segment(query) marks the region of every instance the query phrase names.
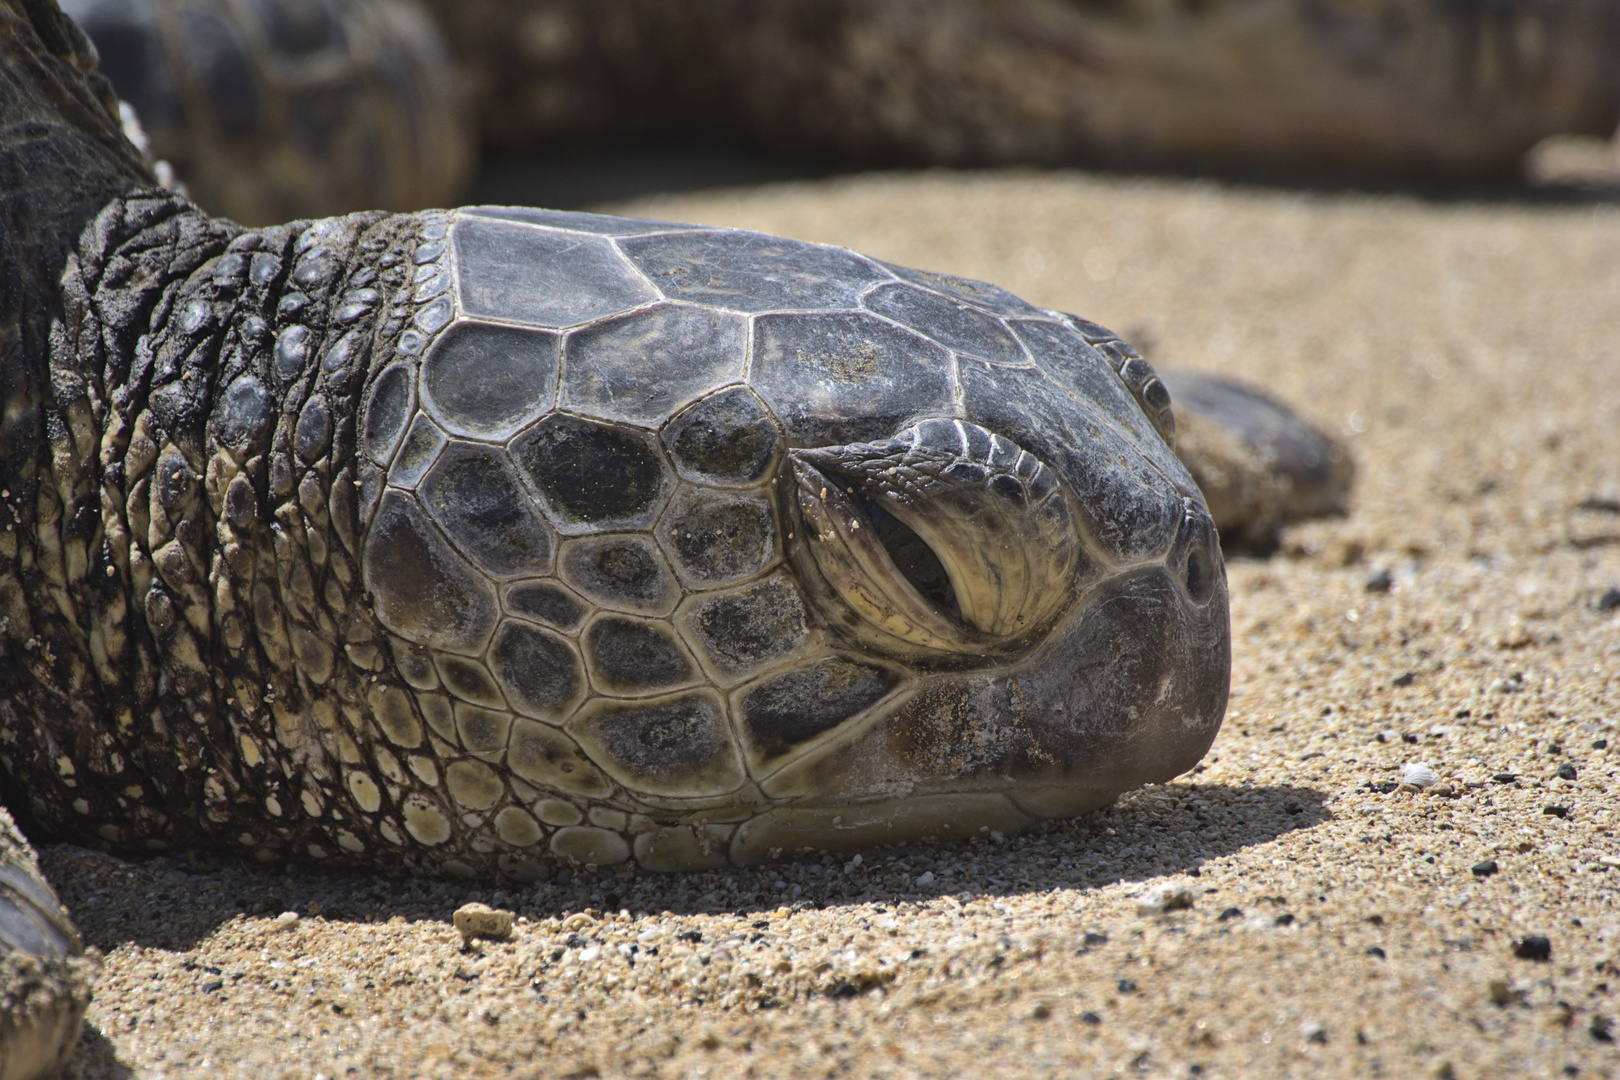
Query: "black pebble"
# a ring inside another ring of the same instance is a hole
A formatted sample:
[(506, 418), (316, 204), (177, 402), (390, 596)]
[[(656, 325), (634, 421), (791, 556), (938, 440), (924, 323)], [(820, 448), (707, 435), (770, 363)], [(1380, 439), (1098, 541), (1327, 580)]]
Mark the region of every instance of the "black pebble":
[(677, 935), (679, 939), (694, 943), (699, 943), (703, 940), (703, 936), (700, 931), (690, 930)]
[[(1408, 671), (1399, 675), (1392, 679), (1392, 685), (1396, 687), (1403, 687), (1410, 686), (1415, 680), (1415, 673)], [(1414, 738), (1409, 741), (1416, 741)]]
[(1109, 943), (1107, 935), (1096, 932), (1087, 932), (1083, 939), (1083, 944), (1088, 947), (1099, 946)]
[(1102, 1021), (1099, 1015), (1090, 1011), (1086, 1011), (1081, 1014), (1079, 1018), (1081, 1022), (1090, 1025), (1099, 1025)]
[(1547, 805), (1543, 807), (1542, 812), (1544, 816), (1550, 816), (1562, 819), (1567, 818), (1571, 812), (1569, 807), (1553, 805)]
[(1494, 774), (1491, 779), (1497, 783), (1505, 784), (1515, 782), (1518, 778), (1518, 774), (1507, 772)]
[(1240, 918), (1243, 914), (1241, 909), (1235, 906), (1226, 908), (1218, 917), (1218, 921), (1224, 922), (1236, 918)]
[(215, 993), (222, 989), (224, 984), (222, 980), (217, 980), (202, 984), (201, 991), (207, 993)]
[(1381, 959), (1387, 959), (1387, 955), (1384, 949), (1378, 946), (1371, 946), (1366, 951), (1366, 955)]
[(1593, 608), (1599, 612), (1607, 612), (1620, 607), (1620, 589), (1610, 586), (1594, 603)]
[(1118, 991), (1123, 994), (1135, 992), (1138, 988), (1136, 983), (1129, 979), (1118, 979), (1117, 985)]
[(1562, 753), (1562, 748), (1560, 744), (1556, 743), (1549, 743), (1545, 752), (1549, 755), (1555, 756)]
[(1274, 921), (1274, 924), (1280, 926), (1288, 926), (1292, 924), (1296, 921), (1296, 915), (1286, 912), (1277, 916)]
[(1590, 1037), (1596, 1041), (1606, 1043), (1611, 1043), (1615, 1040), (1612, 1031), (1612, 1021), (1608, 1018), (1601, 1016), (1594, 1016), (1588, 1030)]
[(1515, 942), (1513, 948), (1513, 952), (1516, 957), (1535, 961), (1549, 961), (1551, 956), (1551, 943), (1547, 937), (1539, 935), (1529, 935)]
[(1498, 864), (1493, 860), (1487, 860), (1476, 864), (1471, 867), (1471, 871), (1476, 877), (1481, 878), (1488, 877), (1497, 873), (1499, 869)]
[[(1410, 733), (1403, 733), (1401, 737), (1403, 742), (1409, 744), (1416, 744), (1421, 740), (1418, 735)], [(1405, 683), (1401, 683), (1398, 678), (1395, 682), (1396, 685), (1408, 685)], [(1410, 682), (1410, 675), (1408, 672), (1408, 678)]]
[(1379, 570), (1365, 582), (1365, 588), (1367, 592), (1376, 593), (1386, 593), (1390, 591), (1394, 583), (1393, 578), (1387, 570)]
[(1558, 768), (1556, 774), (1559, 778), (1570, 781), (1576, 780), (1578, 775), (1576, 768), (1569, 763), (1565, 763)]
[(1607, 749), (1609, 744), (1607, 738), (1602, 739), (1593, 740), (1592, 749), (1597, 750)]

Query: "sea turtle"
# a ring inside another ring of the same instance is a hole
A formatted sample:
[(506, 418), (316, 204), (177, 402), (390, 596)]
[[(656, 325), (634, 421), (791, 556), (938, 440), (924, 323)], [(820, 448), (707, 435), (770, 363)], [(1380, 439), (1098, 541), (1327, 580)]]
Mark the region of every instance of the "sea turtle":
[[(1127, 789), (1185, 772), (1209, 747), (1224, 714), (1230, 672), (1226, 577), (1214, 523), (1197, 486), (1171, 450), (1175, 421), (1164, 384), (1134, 350), (1093, 322), (1034, 306), (992, 285), (890, 265), (845, 250), (732, 230), (523, 208), (361, 214), (247, 230), (157, 186), (121, 124), (90, 44), (50, 0), (0, 0), (0, 775), (6, 806), (40, 835), (134, 851), (202, 847), (403, 872), (533, 879), (558, 862), (677, 870), (759, 862), (798, 852), (1011, 830), (1100, 807)], [(0, 1077), (27, 1076), (56, 1060), (87, 999), (76, 937), (16, 832), (0, 829)]]
[(68, 0), (101, 49), (116, 87), (144, 116), (159, 156), (170, 156), (207, 208), (254, 225), (381, 206), (404, 211), (453, 201), (474, 130), (495, 148), (551, 157), (571, 146), (722, 139), (794, 156), (851, 162), (969, 164), (1021, 162), (1217, 168), (1252, 173), (1512, 175), (1536, 141), (1559, 132), (1608, 136), (1620, 120), (1620, 9), (1609, 0), (941, 0), (425, 0), (465, 75), (473, 111), (460, 112), (442, 53), (418, 9), (406, 0)]

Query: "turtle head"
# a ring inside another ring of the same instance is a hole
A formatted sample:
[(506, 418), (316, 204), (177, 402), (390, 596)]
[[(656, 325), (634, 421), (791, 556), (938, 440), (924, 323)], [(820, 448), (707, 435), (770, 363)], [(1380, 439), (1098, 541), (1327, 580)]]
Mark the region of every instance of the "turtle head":
[(1207, 750), (1225, 713), (1230, 652), (1225, 571), (1211, 515), (1173, 459), (1116, 439), (1043, 441), (1037, 423), (1013, 437), (961, 419), (929, 419), (878, 442), (789, 451), (792, 480), (779, 484), (795, 536), (789, 545), (803, 590), (830, 630), (867, 655), (881, 655), (914, 673), (908, 689), (861, 734), (779, 771), (767, 784), (771, 795), (801, 800), (744, 827), (732, 855), (745, 862), (770, 848), (853, 846), (920, 836), (962, 835), (1087, 811), (1144, 782), (1163, 782), (1191, 767)]

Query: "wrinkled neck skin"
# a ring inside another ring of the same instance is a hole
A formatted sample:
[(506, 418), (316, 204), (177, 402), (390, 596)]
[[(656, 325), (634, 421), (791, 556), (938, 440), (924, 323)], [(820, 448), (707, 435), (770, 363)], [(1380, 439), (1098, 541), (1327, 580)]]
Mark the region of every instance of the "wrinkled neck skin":
[(377, 838), (359, 835), (335, 805), (343, 758), (358, 763), (369, 709), (362, 695), (387, 664), (381, 632), (361, 594), (354, 467), (355, 421), (377, 335), (399, 335), (405, 315), (388, 303), (409, 279), (421, 218), (372, 214), (251, 231), (211, 219), (171, 192), (141, 189), (108, 202), (85, 231), (60, 276), (61, 315), (50, 324), (41, 399), (7, 396), (7, 417), (32, 412), (37, 451), (4, 474), (0, 637), (0, 762), (26, 795), (25, 812), (50, 833), (153, 848), (196, 843), (245, 847), (266, 858), (374, 851)]
[(121, 136), (112, 99), (80, 34), (47, 0), (0, 0), (0, 775), (9, 805), (44, 834), (132, 847), (227, 844), (269, 857), (376, 851), (377, 838), (349, 832), (334, 798), (344, 759), (359, 759), (365, 690), (385, 668), (380, 635), (359, 588), (353, 472), (354, 419), (378, 333), (400, 333), (405, 316), (389, 303), (408, 286), (421, 218), (374, 214), (253, 231), (210, 218), (176, 194), (153, 188), (137, 153)]

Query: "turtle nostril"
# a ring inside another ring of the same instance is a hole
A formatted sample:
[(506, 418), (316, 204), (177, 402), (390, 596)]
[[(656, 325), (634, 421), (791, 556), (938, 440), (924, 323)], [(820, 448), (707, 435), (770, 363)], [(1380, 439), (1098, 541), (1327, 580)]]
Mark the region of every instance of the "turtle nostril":
[(1188, 594), (1195, 603), (1202, 603), (1207, 600), (1213, 587), (1213, 582), (1207, 558), (1201, 550), (1195, 548), (1189, 554), (1185, 565), (1184, 576), (1185, 586)]

